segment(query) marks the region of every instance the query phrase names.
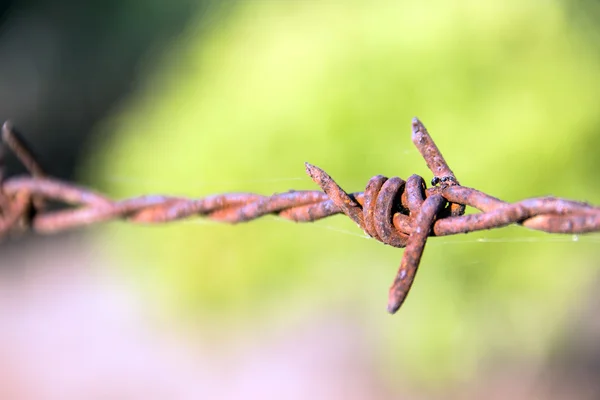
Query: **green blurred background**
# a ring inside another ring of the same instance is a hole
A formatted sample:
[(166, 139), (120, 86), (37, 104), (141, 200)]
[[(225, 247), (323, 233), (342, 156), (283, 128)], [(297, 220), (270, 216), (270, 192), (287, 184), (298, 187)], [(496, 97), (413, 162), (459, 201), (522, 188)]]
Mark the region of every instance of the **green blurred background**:
[[(407, 177), (416, 172), (429, 181), (432, 176), (410, 141), (410, 120), (416, 115), (424, 122), (462, 184), (508, 201), (550, 194), (600, 204), (600, 92), (600, 9), (597, 2), (535, 1), (478, 2), (414, 1), (293, 2), (257, 1), (189, 5), (182, 1), (167, 5), (130, 2), (111, 18), (111, 23), (146, 27), (126, 30), (105, 49), (104, 62), (120, 59), (112, 54), (119, 42), (154, 34), (126, 64), (133, 90), (118, 92), (97, 110), (98, 117), (86, 119), (89, 136), (81, 137), (72, 170), (77, 179), (117, 198), (153, 193), (194, 196), (242, 190), (264, 194), (316, 187), (304, 173), (304, 161), (323, 167), (346, 191), (360, 191), (373, 174)], [(371, 361), (363, 373), (373, 376), (379, 388), (364, 398), (381, 396), (381, 386), (392, 395), (478, 397), (482, 393), (509, 396), (511, 385), (533, 387), (522, 398), (552, 391), (559, 375), (570, 398), (600, 397), (600, 340), (595, 309), (600, 261), (600, 235), (549, 235), (516, 227), (429, 240), (411, 295), (395, 317), (385, 313), (387, 291), (403, 253), (366, 238), (352, 222), (340, 216), (311, 224), (296, 224), (273, 217), (235, 226), (195, 220), (151, 227), (113, 223), (91, 230), (89, 238), (118, 271), (141, 291), (159, 324), (177, 324), (192, 330), (196, 339), (220, 351), (251, 348), (257, 339), (274, 334), (291, 337), (301, 327), (326, 325), (325, 321), (341, 318), (349, 332), (336, 332), (339, 336), (360, 334), (360, 352)], [(160, 34), (143, 23), (147, 7), (153, 9), (155, 21), (172, 18)], [(87, 67), (80, 67), (84, 82), (102, 86)], [(64, 104), (54, 117), (74, 114)]]

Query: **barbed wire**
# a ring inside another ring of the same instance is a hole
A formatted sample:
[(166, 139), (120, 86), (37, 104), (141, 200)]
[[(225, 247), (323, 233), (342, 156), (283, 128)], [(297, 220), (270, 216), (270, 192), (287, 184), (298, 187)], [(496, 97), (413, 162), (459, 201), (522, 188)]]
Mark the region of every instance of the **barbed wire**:
[[(164, 223), (194, 216), (200, 216), (223, 222), (234, 223), (247, 222), (271, 213), (295, 222), (310, 222), (338, 214), (346, 214), (369, 236), (387, 245), (405, 249), (400, 266), (389, 291), (388, 312), (395, 313), (403, 303), (413, 283), (428, 237), (450, 235), (503, 227), (512, 224), (519, 224), (528, 228), (553, 233), (579, 234), (600, 231), (600, 208), (586, 203), (551, 197), (532, 198), (510, 204), (469, 187), (461, 186), (426, 129), (415, 117), (412, 122), (412, 140), (433, 174), (432, 186), (427, 188), (424, 179), (414, 174), (405, 181), (398, 177), (389, 178), (379, 175), (371, 178), (363, 192), (347, 193), (325, 171), (309, 163), (305, 164), (306, 172), (323, 191), (292, 191), (265, 196), (252, 193), (231, 193), (195, 198), (155, 195), (140, 196), (122, 200), (114, 200), (81, 186), (49, 177), (41, 167), (23, 137), (7, 122), (3, 125), (0, 146), (0, 240), (11, 232), (28, 230), (49, 234), (116, 219), (145, 224)], [(4, 156), (8, 147), (31, 174), (6, 178), (4, 171)], [(62, 209), (47, 210), (48, 201), (62, 203)], [(480, 213), (465, 215), (465, 206), (476, 208)]]

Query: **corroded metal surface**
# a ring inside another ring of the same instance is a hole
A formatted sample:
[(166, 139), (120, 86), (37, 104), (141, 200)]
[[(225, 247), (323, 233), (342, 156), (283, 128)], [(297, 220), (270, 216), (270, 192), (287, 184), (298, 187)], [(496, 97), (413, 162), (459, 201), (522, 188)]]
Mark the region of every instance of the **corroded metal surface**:
[[(298, 222), (311, 222), (337, 214), (344, 214), (350, 218), (368, 235), (384, 244), (405, 249), (398, 272), (389, 291), (388, 312), (395, 313), (403, 303), (413, 283), (428, 237), (449, 235), (503, 227), (512, 224), (520, 224), (526, 227), (551, 233), (567, 233), (576, 234), (600, 231), (600, 208), (586, 203), (550, 197), (530, 199), (510, 204), (471, 188), (461, 186), (423, 124), (416, 117), (412, 122), (412, 140), (433, 174), (432, 187), (426, 188), (425, 181), (419, 175), (412, 175), (405, 181), (397, 177), (389, 178), (379, 175), (370, 179), (364, 192), (347, 193), (323, 170), (310, 164), (305, 165), (307, 173), (322, 191), (292, 191), (265, 196), (252, 193), (230, 193), (197, 198), (151, 195), (121, 200), (114, 200), (83, 187), (48, 177), (21, 136), (16, 133), (8, 122), (3, 125), (0, 146), (0, 239), (10, 232), (28, 230), (48, 234), (120, 218), (132, 223), (157, 224), (197, 216), (230, 223), (246, 222), (269, 214)], [(4, 168), (4, 158), (6, 147), (14, 152), (31, 175), (6, 178)], [(63, 209), (47, 211), (44, 206), (47, 200), (64, 204)], [(466, 205), (478, 209), (481, 213), (464, 215)]]

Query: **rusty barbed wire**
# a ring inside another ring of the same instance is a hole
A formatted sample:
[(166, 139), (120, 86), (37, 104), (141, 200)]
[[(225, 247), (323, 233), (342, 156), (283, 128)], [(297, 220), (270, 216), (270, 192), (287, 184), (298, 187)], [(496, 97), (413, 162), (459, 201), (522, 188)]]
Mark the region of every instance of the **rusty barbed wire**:
[[(405, 181), (398, 177), (389, 178), (379, 175), (371, 178), (363, 192), (347, 193), (321, 168), (305, 163), (306, 172), (323, 191), (292, 191), (265, 196), (252, 193), (231, 193), (194, 198), (154, 195), (141, 196), (122, 200), (114, 200), (81, 186), (49, 177), (38, 163), (26, 142), (8, 122), (3, 125), (0, 146), (0, 240), (12, 231), (30, 230), (48, 234), (116, 219), (145, 224), (164, 223), (194, 216), (202, 216), (213, 220), (232, 223), (246, 222), (270, 214), (298, 222), (310, 222), (342, 213), (349, 217), (369, 236), (387, 245), (405, 249), (400, 266), (389, 291), (388, 311), (395, 314), (406, 298), (414, 280), (427, 239), (431, 236), (443, 236), (503, 227), (512, 224), (519, 224), (528, 228), (553, 233), (579, 234), (600, 231), (600, 208), (586, 203), (551, 197), (533, 198), (514, 203), (508, 203), (471, 188), (461, 186), (426, 129), (415, 117), (412, 122), (412, 140), (433, 174), (432, 186), (427, 188), (424, 179), (416, 174), (411, 176)], [(31, 174), (6, 178), (4, 174), (4, 157), (6, 148), (10, 149)], [(45, 206), (48, 201), (58, 202), (64, 205), (63, 209), (47, 211)], [(466, 205), (478, 209), (480, 213), (464, 215)]]

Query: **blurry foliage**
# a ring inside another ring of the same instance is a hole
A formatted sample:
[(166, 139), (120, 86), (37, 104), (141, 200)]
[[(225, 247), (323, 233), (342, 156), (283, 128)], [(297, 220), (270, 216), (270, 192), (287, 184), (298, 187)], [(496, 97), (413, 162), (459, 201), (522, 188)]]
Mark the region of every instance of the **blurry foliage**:
[[(94, 125), (117, 106), (121, 98), (137, 87), (137, 65), (146, 57), (159, 53), (175, 35), (183, 31), (191, 15), (196, 13), (195, 26), (200, 25), (206, 10), (214, 0), (177, 0), (166, 2), (151, 0), (112, 0), (64, 1), (32, 0), (28, 1), (6, 1), (0, 3), (0, 51), (3, 55), (0, 71), (0, 88), (5, 95), (0, 101), (0, 120), (11, 119), (27, 136), (53, 174), (63, 177), (70, 177), (84, 140)], [(10, 171), (18, 170), (19, 166), (11, 159)]]
[[(110, 142), (93, 145), (87, 172), (98, 185), (117, 197), (156, 192), (201, 196), (217, 192), (250, 191), (266, 194), (294, 189), (316, 188), (304, 174), (304, 160), (324, 168), (348, 191), (362, 190), (371, 175), (406, 176), (417, 172), (429, 180), (430, 174), (410, 141), (410, 118), (416, 114), (424, 121), (462, 183), (510, 201), (548, 194), (600, 203), (600, 182), (598, 177), (600, 61), (595, 46), (558, 2), (513, 1), (494, 3), (469, 0), (451, 3), (434, 0), (419, 2), (244, 2), (225, 17), (215, 16), (205, 32), (192, 26), (161, 61), (149, 60), (145, 88), (98, 130), (115, 133)], [(344, 307), (372, 332), (374, 351), (380, 354), (381, 368), (395, 382), (426, 378), (428, 384), (471, 377), (475, 371), (511, 359), (534, 363), (542, 359), (597, 273), (599, 251), (593, 240), (575, 242), (515, 227), (457, 237), (430, 240), (413, 290), (401, 311), (392, 318), (385, 313), (386, 292), (401, 257), (401, 251), (335, 230), (362, 234), (349, 220), (340, 217), (300, 226), (270, 218), (235, 227), (193, 220), (154, 228), (114, 224), (103, 230), (105, 251), (122, 255), (137, 268), (138, 279), (169, 305), (203, 315), (206, 330), (247, 329), (266, 315), (281, 322), (329, 308)]]

